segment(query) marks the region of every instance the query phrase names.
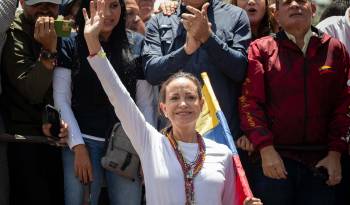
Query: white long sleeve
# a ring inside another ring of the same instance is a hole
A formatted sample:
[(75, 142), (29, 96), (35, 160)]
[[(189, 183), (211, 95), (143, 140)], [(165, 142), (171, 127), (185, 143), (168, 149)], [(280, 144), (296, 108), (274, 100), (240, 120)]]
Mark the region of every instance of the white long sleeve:
[(68, 124), (68, 133), (69, 135), (68, 140), (68, 144), (71, 149), (75, 146), (79, 144), (84, 144), (83, 137), (82, 139), (82, 134), (78, 125), (77, 121), (71, 108), (71, 100), (72, 96), (71, 85), (71, 70), (61, 67), (56, 67), (53, 74), (53, 96), (55, 105), (60, 111), (62, 119)]
[(108, 59), (102, 58), (98, 56), (93, 57), (88, 59), (91, 66), (96, 73), (99, 78), (104, 89), (110, 101), (114, 108), (115, 112), (119, 119), (125, 131), (141, 159), (147, 146), (151, 145), (150, 140), (153, 140), (154, 136), (150, 137), (150, 133), (158, 133), (159, 138), (163, 135), (159, 134), (156, 129), (146, 121), (143, 115), (138, 108), (120, 79), (115, 72), (112, 72), (113, 68)]
[(350, 8), (347, 8), (346, 12), (344, 16), (332, 16), (327, 18), (320, 22), (319, 23), (316, 27), (322, 31), (326, 33), (335, 38), (339, 39), (346, 47), (348, 52), (350, 53), (350, 42), (349, 38), (350, 34)]

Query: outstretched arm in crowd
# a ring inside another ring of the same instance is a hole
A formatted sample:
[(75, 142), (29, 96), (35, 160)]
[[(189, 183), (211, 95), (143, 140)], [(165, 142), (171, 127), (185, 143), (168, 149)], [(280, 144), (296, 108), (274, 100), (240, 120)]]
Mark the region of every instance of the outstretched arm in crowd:
[(185, 66), (190, 59), (190, 55), (189, 50), (195, 50), (192, 53), (199, 48), (199, 44), (192, 41), (193, 39), (187, 36), (185, 45), (176, 50), (171, 52), (168, 54), (163, 54), (162, 49), (160, 33), (159, 28), (159, 24), (156, 18), (151, 18), (147, 24), (147, 28), (145, 36), (144, 46), (143, 51), (143, 62), (145, 70), (145, 77), (151, 84), (156, 85), (160, 84), (163, 81), (168, 78), (170, 74), (175, 73)]
[[(33, 44), (39, 44), (33, 47), (38, 47), (47, 52), (56, 53), (57, 41), (57, 36), (54, 27), (54, 19), (51, 17), (38, 17), (38, 18), (35, 24), (34, 32), (34, 36), (21, 31), (22, 30), (21, 25), (15, 22), (13, 27), (9, 28), (12, 29), (11, 36), (8, 36), (4, 49), (5, 51), (3, 57), (3, 69), (9, 80), (11, 85), (31, 104), (35, 104), (42, 103), (45, 95), (51, 86), (52, 80), (52, 72), (55, 65), (55, 59), (45, 59), (38, 53), (34, 53), (40, 51), (32, 51)], [(49, 29), (44, 29), (45, 25), (49, 25)]]
[(144, 152), (149, 151), (148, 147), (152, 144), (151, 141), (158, 137), (155, 135), (163, 136), (153, 127), (147, 122), (133, 100), (117, 74), (103, 52), (99, 39), (99, 36), (103, 22), (104, 5), (105, 1), (97, 1), (97, 6), (96, 11), (92, 1), (91, 0), (90, 13), (90, 18), (89, 18), (85, 9), (83, 10), (85, 21), (86, 21), (84, 33), (87, 44), (90, 54), (88, 61), (100, 80), (101, 84), (114, 108), (116, 114), (120, 120), (125, 131), (141, 159), (145, 156)]
[(219, 38), (211, 29), (211, 25), (220, 22), (212, 22), (211, 24), (208, 14), (209, 3), (205, 3), (200, 10), (190, 6), (185, 7), (189, 12), (181, 15), (182, 19), (181, 20), (188, 34), (192, 35), (196, 40), (200, 41), (202, 47), (207, 53), (210, 60), (215, 66), (219, 70), (227, 76), (234, 82), (241, 83), (244, 79), (247, 63), (247, 53), (246, 51), (250, 41), (250, 29), (248, 15), (242, 10), (240, 10), (239, 16), (232, 29), (233, 38), (223, 39), (225, 40)]
[(201, 9), (197, 9), (187, 5), (187, 10), (192, 14), (182, 14), (181, 22), (186, 30), (186, 41), (183, 46), (176, 50), (169, 53), (162, 52), (161, 33), (161, 26), (157, 18), (152, 18), (147, 25), (143, 55), (146, 78), (151, 84), (159, 84), (166, 79), (169, 75), (178, 71), (184, 67), (194, 53), (201, 47), (208, 53), (211, 62), (222, 72), (235, 82), (242, 82), (244, 78), (246, 69), (247, 62), (246, 57), (247, 57), (246, 50), (250, 40), (249, 21), (247, 15), (242, 10), (236, 23), (232, 28), (233, 38), (222, 40), (211, 30), (211, 23), (207, 15), (207, 10), (210, 3), (205, 3)]

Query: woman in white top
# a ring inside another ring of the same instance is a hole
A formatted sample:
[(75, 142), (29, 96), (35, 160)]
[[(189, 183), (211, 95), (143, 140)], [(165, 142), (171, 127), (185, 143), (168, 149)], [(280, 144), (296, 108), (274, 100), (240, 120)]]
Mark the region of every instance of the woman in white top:
[[(103, 21), (105, 3), (111, 0), (97, 0), (97, 10), (90, 8), (91, 19), (84, 9), (84, 16), (86, 21), (84, 33), (90, 54), (88, 61), (100, 80), (103, 87), (127, 135), (130, 139), (141, 160), (144, 174), (147, 204), (156, 205), (179, 205), (183, 204), (214, 205), (232, 205), (234, 201), (234, 174), (231, 151), (225, 146), (201, 137), (195, 130), (195, 125), (201, 111), (204, 102), (201, 93), (201, 87), (197, 79), (188, 73), (178, 73), (170, 77), (162, 86), (160, 93), (160, 107), (164, 115), (169, 119), (171, 126), (163, 135), (145, 121), (144, 117), (135, 104), (106, 57), (99, 42), (99, 35)], [(259, 199), (251, 198), (246, 200), (244, 204), (257, 205), (262, 205)]]

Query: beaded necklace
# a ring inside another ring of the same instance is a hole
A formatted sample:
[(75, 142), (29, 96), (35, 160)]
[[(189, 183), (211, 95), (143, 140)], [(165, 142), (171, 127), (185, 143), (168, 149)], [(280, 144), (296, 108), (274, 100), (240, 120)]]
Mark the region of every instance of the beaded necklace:
[(183, 155), (178, 147), (178, 142), (174, 139), (172, 131), (170, 131), (172, 130), (168, 131), (166, 135), (175, 152), (177, 158), (181, 166), (183, 172), (185, 184), (185, 189), (186, 201), (185, 205), (194, 205), (195, 203), (194, 192), (194, 177), (196, 177), (199, 172), (203, 166), (203, 165), (205, 158), (205, 146), (204, 141), (200, 134), (198, 132), (197, 135), (197, 140), (199, 148), (195, 161), (191, 163), (186, 162), (186, 161), (183, 156)]

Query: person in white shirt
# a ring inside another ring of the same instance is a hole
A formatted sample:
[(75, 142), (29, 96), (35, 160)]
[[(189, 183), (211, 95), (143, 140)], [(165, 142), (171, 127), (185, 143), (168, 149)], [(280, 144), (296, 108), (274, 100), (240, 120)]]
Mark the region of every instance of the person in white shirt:
[(343, 16), (332, 16), (327, 18), (320, 22), (317, 26), (317, 28), (338, 39), (345, 45), (348, 52), (350, 52), (350, 38), (349, 40), (350, 32), (350, 6), (346, 11), (345, 15)]
[[(147, 204), (158, 205), (178, 205), (183, 204), (214, 205), (218, 204), (231, 205), (234, 201), (234, 173), (231, 151), (225, 146), (201, 137), (195, 130), (195, 125), (201, 111), (204, 102), (201, 93), (201, 87), (198, 80), (190, 74), (181, 72), (175, 74), (163, 83), (160, 93), (160, 107), (164, 115), (169, 119), (171, 126), (162, 133), (158, 132), (154, 127), (147, 123), (144, 117), (137, 107), (106, 57), (99, 41), (99, 36), (104, 20), (104, 4), (108, 4), (109, 0), (97, 0), (97, 10), (90, 9), (90, 19), (84, 9), (85, 27), (84, 33), (90, 55), (88, 61), (100, 80), (103, 87), (126, 133), (138, 154), (143, 168), (146, 191)], [(259, 199), (250, 198), (245, 201), (245, 204), (256, 205), (262, 205)]]

